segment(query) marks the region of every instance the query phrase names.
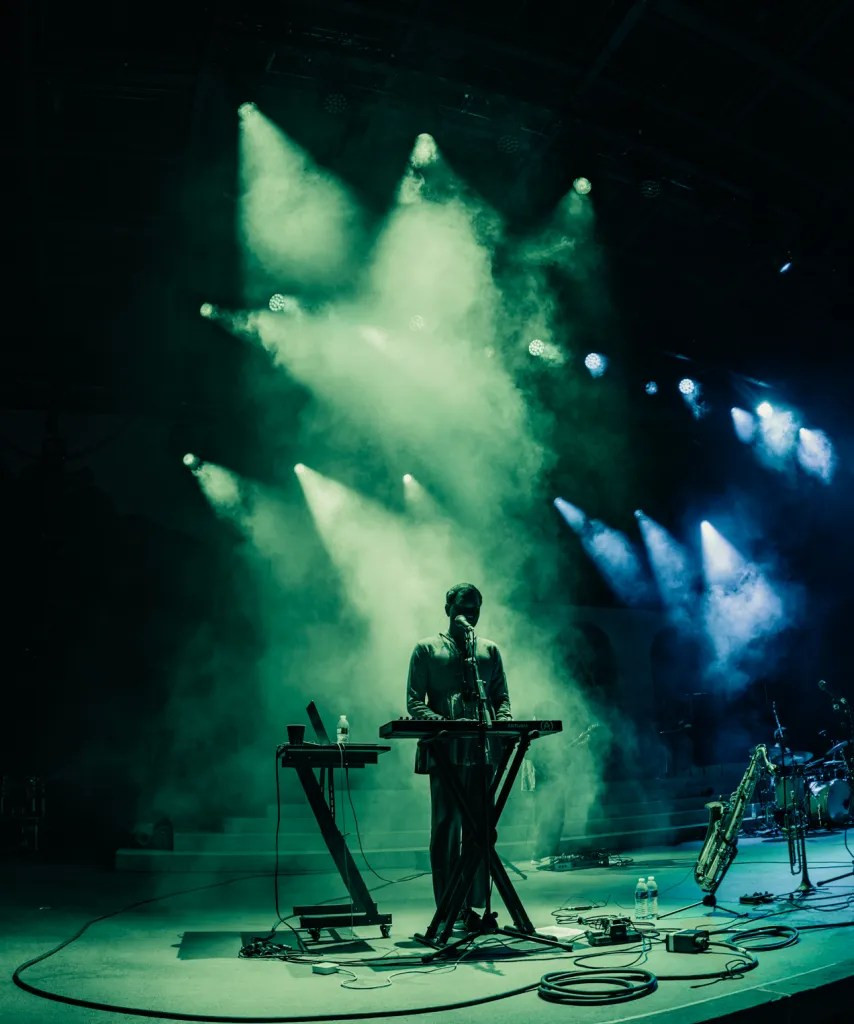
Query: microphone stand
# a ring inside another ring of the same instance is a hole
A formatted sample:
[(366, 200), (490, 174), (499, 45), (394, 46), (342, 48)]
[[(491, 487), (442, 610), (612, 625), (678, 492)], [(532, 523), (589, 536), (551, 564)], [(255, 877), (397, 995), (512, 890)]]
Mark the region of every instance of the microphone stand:
[[(479, 765), (481, 769), (481, 802), (486, 841), (484, 845), (484, 866), (489, 877), (489, 849), (494, 845), (492, 809), (490, 795), (490, 783), (487, 758), (487, 730), (493, 725), (493, 716), (488, 702), (484, 683), (480, 676), (476, 658), (476, 637), (470, 625), (465, 631), (466, 654), (464, 662), (469, 684), (474, 689), (477, 705)], [(496, 919), (491, 910), (491, 878), (487, 877), (485, 905), (481, 932), (493, 930), (496, 926)]]

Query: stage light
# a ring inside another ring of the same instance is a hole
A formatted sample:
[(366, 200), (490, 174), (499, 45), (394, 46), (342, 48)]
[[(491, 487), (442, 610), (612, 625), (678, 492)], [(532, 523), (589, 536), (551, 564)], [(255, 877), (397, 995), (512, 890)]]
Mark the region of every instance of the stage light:
[(422, 133), (417, 136), (410, 158), (410, 163), (413, 168), (420, 169), (428, 166), (436, 162), (439, 157), (439, 153), (437, 145), (434, 138), (428, 133)]
[(201, 464), (201, 460), (198, 457), (191, 453), (186, 453), (183, 457), (182, 461), (185, 466), (191, 469), (196, 469)]
[(792, 266), (792, 260), (788, 260), (782, 264), (779, 268), (778, 272), (782, 274), (786, 273), (790, 270)]
[(257, 113), (257, 105), (253, 102), (243, 102), (238, 108), (238, 115), (245, 120)]
[(695, 394), (697, 390), (697, 383), (692, 379), (687, 377), (680, 380), (678, 384), (678, 389), (680, 393), (686, 396), (690, 396)]
[(578, 177), (573, 182), (573, 187), (579, 195), (585, 195), (589, 194), (592, 188), (591, 182), (585, 177)]
[(727, 539), (706, 519), (700, 523), (703, 566), (705, 578), (708, 584), (729, 582), (737, 579), (739, 572), (746, 564), (745, 559)]
[(581, 531), (587, 523), (587, 516), (580, 508), (560, 497), (556, 497), (553, 503), (556, 508), (570, 527), (577, 532)]
[(830, 483), (836, 468), (836, 457), (831, 439), (822, 431), (800, 428), (798, 432), (799, 440), (797, 455), (802, 468), (807, 472), (819, 478), (825, 483)]
[(405, 484), (409, 484), (413, 482), (414, 477), (409, 473), (405, 473), (402, 478)]
[(756, 429), (756, 424), (753, 416), (748, 411), (734, 406), (731, 410), (731, 415), (736, 435), (740, 441), (746, 444), (752, 442)]
[(280, 293), (274, 293), (270, 298), (268, 304), (269, 309), (274, 312), (286, 312), (292, 315), (297, 315), (301, 314), (301, 308), (298, 299), (292, 295), (287, 295)]
[(593, 377), (598, 377), (605, 373), (607, 366), (607, 357), (599, 353), (591, 352), (586, 355), (584, 361), (585, 366)]
[(792, 410), (782, 409), (775, 409), (766, 402), (762, 402), (756, 411), (760, 415), (759, 428), (759, 442), (761, 450), (770, 461), (772, 468), (781, 468), (783, 463), (794, 453), (798, 442), (798, 425), (795, 414)]
[(214, 306), (208, 302), (204, 302), (200, 307), (199, 314), (204, 318), (210, 318), (213, 314), (214, 310)]
[(325, 98), (324, 103), (324, 108), (327, 113), (334, 115), (342, 114), (346, 112), (349, 106), (349, 100), (343, 93), (329, 93)]
[(306, 466), (301, 463), (297, 463), (294, 467), (295, 474), (299, 475), (303, 474), (306, 470)]
[(535, 357), (539, 357), (543, 355), (545, 351), (545, 343), (540, 339), (534, 339), (529, 344), (528, 348), (529, 354)]
[(644, 388), (646, 395), (654, 395), (658, 393), (658, 386), (657, 381), (651, 380), (646, 382)]

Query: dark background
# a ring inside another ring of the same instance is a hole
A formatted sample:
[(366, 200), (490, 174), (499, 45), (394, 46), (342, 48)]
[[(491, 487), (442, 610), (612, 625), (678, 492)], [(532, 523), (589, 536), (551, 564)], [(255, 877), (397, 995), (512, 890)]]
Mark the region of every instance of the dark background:
[[(197, 316), (201, 301), (240, 305), (236, 238), (236, 107), (252, 99), (323, 164), (340, 174), (378, 217), (389, 204), (416, 133), (431, 132), (454, 167), (521, 232), (541, 223), (578, 174), (590, 177), (609, 304), (581, 326), (583, 339), (612, 355), (613, 372), (601, 382), (603, 408), (620, 407), (619, 432), (631, 438), (612, 468), (621, 486), (602, 487), (600, 466), (579, 466), (571, 437), (581, 413), (561, 406), (559, 378), (542, 380), (542, 397), (568, 426), (549, 485), (612, 525), (628, 530), (636, 503), (678, 535), (722, 499), (764, 510), (758, 547), (772, 552), (809, 594), (809, 615), (768, 677), (743, 698), (746, 720), (766, 714), (770, 686), (800, 721), (795, 746), (814, 741), (823, 711), (813, 681), (824, 676), (845, 690), (850, 675), (851, 439), (848, 415), (852, 302), (850, 288), (852, 79), (849, 66), (854, 8), (848, 1), (661, 2), (461, 4), (382, 0), (376, 3), (119, 3), (91, 9), (55, 2), (16, 4), (6, 25), (6, 325), (0, 379), (0, 488), (8, 601), (3, 630), (2, 773), (48, 777), (76, 841), (106, 849), (129, 824), (128, 797), (155, 759), (169, 665), (204, 625), (234, 660), (236, 682), (261, 641), (253, 632), (252, 590), (242, 577), (241, 539), (213, 517), (179, 458), (191, 449), (262, 479), (278, 480), (253, 392), (242, 386), (258, 358)], [(789, 402), (834, 438), (841, 462), (833, 487), (764, 471), (733, 438), (728, 409), (753, 394)], [(614, 598), (577, 549), (568, 544), (558, 557), (572, 563), (576, 604), (608, 604)], [(694, 421), (673, 388), (686, 372), (702, 380), (711, 412)], [(74, 774), (75, 754), (94, 745), (104, 752), (97, 770)], [(271, 382), (297, 418), (304, 396), (295, 384)], [(655, 400), (642, 394), (647, 377), (662, 386)]]

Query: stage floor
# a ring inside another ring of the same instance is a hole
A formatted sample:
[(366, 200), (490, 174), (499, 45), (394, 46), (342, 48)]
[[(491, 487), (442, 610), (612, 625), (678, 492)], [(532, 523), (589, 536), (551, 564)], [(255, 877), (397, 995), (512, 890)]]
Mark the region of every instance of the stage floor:
[[(854, 877), (846, 878), (806, 896), (757, 907), (739, 906), (740, 895), (769, 891), (780, 897), (795, 890), (801, 878), (790, 875), (786, 844), (779, 840), (741, 839), (737, 857), (717, 895), (720, 904), (751, 915), (740, 920), (701, 905), (658, 921), (658, 937), (640, 945), (608, 947), (607, 956), (585, 963), (613, 969), (630, 965), (662, 975), (704, 974), (724, 969), (736, 956), (727, 950), (693, 955), (666, 952), (663, 941), (664, 929), (731, 929), (712, 938), (737, 941), (738, 932), (767, 923), (801, 928), (796, 945), (755, 954), (759, 966), (729, 980), (662, 980), (652, 994), (623, 1004), (589, 1006), (552, 1004), (533, 991), (457, 1009), (409, 1012), (484, 998), (537, 983), (545, 972), (577, 970), (573, 959), (590, 951), (582, 935), (571, 952), (558, 955), (541, 949), (514, 961), (493, 936), (457, 953), (458, 963), (388, 967), (381, 964), (353, 967), (353, 974), (316, 975), (308, 964), (237, 958), (243, 942), (268, 934), (275, 920), (272, 878), (231, 876), (226, 885), (197, 889), (224, 880), (187, 874), (148, 875), (49, 865), (5, 865), (0, 900), (3, 924), (0, 945), (5, 983), (0, 998), (0, 1019), (18, 1024), (43, 1024), (54, 1021), (128, 1021), (125, 1014), (71, 1006), (24, 992), (10, 981), (14, 968), (75, 934), (88, 921), (143, 899), (151, 901), (92, 924), (78, 940), (23, 973), (23, 980), (50, 993), (116, 1006), (246, 1020), (398, 1015), (397, 1021), (530, 1022), (592, 1021), (697, 1022), (723, 1018), (754, 1021), (850, 1021), (854, 1015), (854, 932), (846, 927), (816, 927), (854, 922)], [(561, 871), (535, 870), (520, 862), (525, 878), (509, 874), (536, 928), (554, 927), (558, 910), (568, 930), (579, 915), (631, 915), (636, 877), (654, 873), (660, 888), (660, 914), (667, 914), (699, 899), (692, 873), (700, 843), (620, 852), (632, 864)], [(394, 915), (391, 936), (384, 940), (375, 926), (306, 945), (310, 953), (345, 966), (348, 960), (422, 955), (431, 951), (411, 938), (426, 928), (433, 913), (431, 879), (424, 875), (387, 884), (363, 870), (381, 912)], [(294, 904), (343, 901), (344, 889), (336, 875), (280, 876), (279, 903), (284, 916)], [(809, 875), (813, 882), (839, 875), (853, 867), (841, 834), (815, 835), (807, 841)], [(280, 942), (294, 942), (288, 927), (280, 925)], [(512, 923), (499, 902), (499, 925)], [(387, 879), (403, 879), (403, 872), (380, 871)], [(343, 988), (342, 982), (375, 988)]]

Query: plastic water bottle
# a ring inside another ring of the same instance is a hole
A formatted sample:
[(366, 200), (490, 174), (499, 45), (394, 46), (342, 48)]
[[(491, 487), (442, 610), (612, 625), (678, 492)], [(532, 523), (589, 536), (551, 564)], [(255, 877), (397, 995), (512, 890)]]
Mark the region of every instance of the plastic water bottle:
[(647, 902), (648, 910), (647, 917), (655, 920), (658, 916), (658, 886), (653, 874), (647, 877)]
[(645, 920), (648, 915), (648, 890), (647, 885), (643, 877), (639, 877), (634, 894), (635, 915), (635, 920)]
[(342, 714), (339, 718), (337, 723), (336, 738), (336, 744), (344, 744), (348, 742), (349, 738), (349, 723), (346, 716)]

